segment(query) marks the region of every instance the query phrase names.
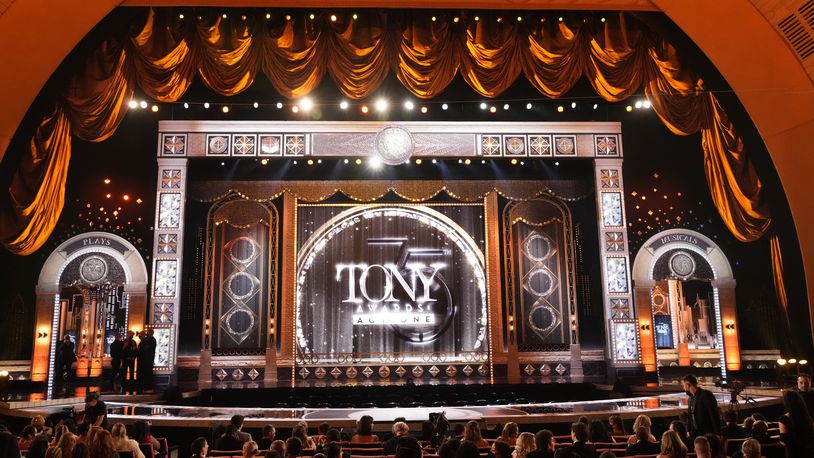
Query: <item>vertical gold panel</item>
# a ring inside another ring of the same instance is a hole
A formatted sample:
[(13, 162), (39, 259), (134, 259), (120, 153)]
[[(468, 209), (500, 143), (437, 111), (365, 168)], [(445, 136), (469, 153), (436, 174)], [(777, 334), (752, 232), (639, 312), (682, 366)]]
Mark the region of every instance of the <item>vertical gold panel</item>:
[[(497, 192), (492, 192), (484, 198), (486, 241), (486, 260), (489, 308), (490, 357), (490, 364), (496, 360), (504, 360), (505, 351), (503, 345), (504, 338), (503, 333), (502, 304), (500, 264), (500, 246), (498, 198)], [(516, 361), (509, 363), (509, 367), (516, 366)]]
[(282, 240), (286, 242), (282, 245), (281, 286), (281, 313), (276, 319), (276, 330), (280, 335), (280, 351), (281, 359), (293, 361), (294, 353), (293, 345), (295, 324), (294, 319), (296, 291), (296, 198), (286, 192), (283, 196)]

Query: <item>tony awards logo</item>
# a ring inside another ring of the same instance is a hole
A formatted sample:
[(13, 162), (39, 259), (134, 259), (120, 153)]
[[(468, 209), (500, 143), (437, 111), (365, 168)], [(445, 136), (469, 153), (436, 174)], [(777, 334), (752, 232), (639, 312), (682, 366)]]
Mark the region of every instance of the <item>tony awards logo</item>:
[(442, 276), (447, 264), (440, 262), (418, 262), (414, 259), (438, 258), (446, 253), (441, 249), (409, 248), (405, 239), (397, 238), (378, 239), (368, 239), (368, 245), (390, 245), (400, 247), (396, 262), (378, 264), (356, 263), (341, 263), (335, 265), (336, 279), (343, 291), (343, 303), (353, 304), (354, 311), (352, 315), (353, 326), (389, 326), (401, 339), (415, 343), (433, 342), (450, 326), (455, 311), (449, 287)]

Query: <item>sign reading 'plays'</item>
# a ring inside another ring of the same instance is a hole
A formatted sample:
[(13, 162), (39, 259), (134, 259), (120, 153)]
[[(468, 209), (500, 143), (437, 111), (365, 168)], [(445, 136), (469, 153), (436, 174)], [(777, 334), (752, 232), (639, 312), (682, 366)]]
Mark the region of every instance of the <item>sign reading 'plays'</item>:
[(92, 247), (101, 247), (110, 248), (124, 254), (128, 251), (128, 248), (120, 242), (112, 238), (99, 235), (88, 235), (90, 236), (76, 240), (65, 247), (66, 254), (69, 255), (81, 249)]

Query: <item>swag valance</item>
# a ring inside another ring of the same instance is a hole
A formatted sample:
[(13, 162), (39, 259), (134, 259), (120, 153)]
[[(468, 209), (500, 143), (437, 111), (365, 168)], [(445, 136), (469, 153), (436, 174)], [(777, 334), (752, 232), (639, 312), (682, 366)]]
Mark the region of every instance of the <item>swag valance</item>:
[(702, 81), (678, 61), (675, 49), (635, 17), (621, 13), (600, 20), (558, 20), (555, 15), (540, 21), (496, 21), (497, 12), (479, 21), (461, 14), (459, 21), (432, 21), (430, 12), (362, 12), (357, 19), (342, 13), (334, 23), (324, 13), (311, 20), (307, 17), (266, 19), (265, 13), (225, 20), (215, 13), (181, 20), (169, 10), (150, 10), (125, 31), (100, 41), (61, 89), (61, 96), (33, 134), (28, 152), (22, 155), (0, 213), (0, 239), (9, 251), (24, 255), (34, 253), (49, 237), (62, 210), (72, 137), (97, 143), (112, 135), (125, 115), (136, 86), (154, 100), (171, 102), (179, 100), (197, 75), (212, 91), (229, 97), (247, 89), (261, 72), (282, 95), (298, 98), (316, 88), (327, 73), (346, 97), (359, 100), (372, 94), (390, 71), (417, 97), (431, 98), (440, 94), (458, 73), (479, 95), (496, 98), (522, 74), (540, 93), (553, 98), (563, 95), (584, 75), (600, 96), (609, 101), (623, 100), (642, 88), (660, 118), (670, 130), (682, 136), (702, 131), (706, 175), (715, 205), (728, 228), (741, 241), (754, 241), (768, 232), (771, 216), (761, 197), (761, 183), (737, 133), (713, 94), (705, 91)]

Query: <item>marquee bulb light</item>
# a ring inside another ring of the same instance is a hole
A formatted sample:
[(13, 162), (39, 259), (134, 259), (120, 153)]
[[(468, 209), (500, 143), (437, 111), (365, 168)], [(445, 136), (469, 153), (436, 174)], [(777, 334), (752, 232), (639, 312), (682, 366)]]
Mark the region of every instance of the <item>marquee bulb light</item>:
[(159, 111), (159, 107), (158, 106), (154, 104), (153, 106), (152, 104), (151, 111), (153, 112), (157, 112)]
[(507, 102), (506, 104), (503, 105), (503, 108), (504, 110), (508, 110), (510, 106)]
[(642, 102), (640, 101), (636, 101), (634, 105), (636, 109), (638, 109), (642, 108)]
[(148, 105), (146, 101), (143, 100), (139, 102), (139, 106), (143, 109), (146, 109)]
[(347, 101), (343, 100), (344, 101), (341, 101), (339, 105), (340, 109), (345, 110), (349, 107), (349, 105)]
[(480, 109), (484, 110), (488, 108), (487, 104), (484, 102), (483, 101), (480, 105)]
[(207, 102), (205, 102), (203, 106), (204, 106), (205, 109), (209, 109), (210, 108), (210, 104)]
[(386, 111), (388, 108), (388, 104), (387, 100), (379, 98), (375, 103), (375, 107), (377, 111), (382, 112)]
[(301, 109), (305, 112), (309, 111), (313, 108), (314, 104), (311, 98), (307, 97), (303, 97), (305, 98), (301, 99), (299, 104)]
[(277, 101), (276, 106), (278, 109), (282, 109), (283, 107), (283, 103), (279, 102), (278, 103)]
[(448, 108), (448, 104), (445, 103), (441, 105), (442, 110), (447, 110)]
[(409, 101), (405, 101), (404, 104), (405, 109), (409, 110), (413, 110), (414, 108), (414, 104), (412, 101), (408, 100)]
[(138, 102), (134, 100), (130, 100), (129, 105), (130, 108), (133, 109), (137, 108), (138, 106)]
[(184, 109), (188, 109), (189, 108), (189, 104), (185, 102), (183, 105)]
[(557, 112), (563, 113), (562, 112), (564, 111), (564, 107), (562, 105), (558, 105), (560, 106), (557, 106)]
[(526, 109), (528, 110), (532, 109), (533, 105), (531, 103), (527, 103), (526, 105)]

